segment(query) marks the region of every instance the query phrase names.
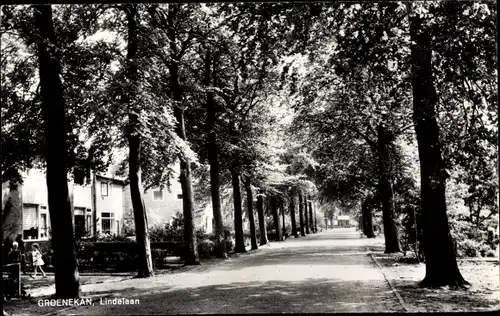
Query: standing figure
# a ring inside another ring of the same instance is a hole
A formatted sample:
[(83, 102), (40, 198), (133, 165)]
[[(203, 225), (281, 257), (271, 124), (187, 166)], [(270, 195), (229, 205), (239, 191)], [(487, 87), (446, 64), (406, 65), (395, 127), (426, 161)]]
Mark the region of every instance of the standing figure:
[(34, 270), (34, 275), (35, 277), (37, 273), (37, 269), (39, 268), (45, 278), (46, 275), (41, 266), (44, 265), (44, 261), (42, 259), (42, 255), (39, 249), (39, 245), (36, 243), (35, 242), (32, 246), (33, 250), (32, 251), (33, 262)]
[(21, 252), (18, 248), (18, 243), (14, 241), (12, 244), (12, 248), (9, 253), (8, 256), (8, 263), (10, 264), (21, 263)]

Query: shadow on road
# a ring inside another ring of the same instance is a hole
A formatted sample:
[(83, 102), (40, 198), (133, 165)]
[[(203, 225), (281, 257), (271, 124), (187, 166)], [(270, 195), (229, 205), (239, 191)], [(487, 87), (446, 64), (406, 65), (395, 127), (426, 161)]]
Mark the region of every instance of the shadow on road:
[(205, 313), (278, 313), (339, 312), (404, 311), (384, 282), (380, 281), (347, 281), (327, 279), (308, 279), (300, 281), (237, 282), (221, 285), (201, 286), (197, 288), (181, 289), (172, 289), (162, 293), (138, 296), (141, 305), (117, 306), (97, 306), (75, 309), (74, 313), (84, 315), (106, 315), (110, 313), (130, 315), (135, 314), (182, 314)]

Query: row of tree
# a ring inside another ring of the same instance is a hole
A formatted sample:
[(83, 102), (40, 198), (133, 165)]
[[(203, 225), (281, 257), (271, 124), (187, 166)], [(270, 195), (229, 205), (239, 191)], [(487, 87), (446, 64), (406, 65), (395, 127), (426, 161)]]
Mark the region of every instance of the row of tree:
[[(280, 235), (277, 201), (288, 200), (293, 231), (296, 227), (295, 211), (298, 197), (299, 213), (306, 212), (308, 195), (344, 207), (360, 200), (369, 236), (371, 211), (381, 205), (387, 253), (401, 250), (396, 218), (399, 209), (415, 197), (408, 193), (420, 184), (419, 209), (427, 271), (423, 285), (465, 284), (456, 264), (447, 218), (445, 189), (449, 169), (496, 157), (495, 99), (494, 8), (492, 3), (442, 2), (437, 3), (295, 4), (260, 3), (242, 4), (127, 4), (6, 6), (2, 7), (2, 178), (14, 185), (21, 182), (20, 172), (45, 161), (56, 268), (56, 295), (76, 296), (79, 288), (66, 176), (80, 158), (96, 171), (106, 169), (115, 148), (128, 151), (123, 168), (130, 181), (137, 241), (141, 246), (139, 277), (153, 274), (143, 189), (170, 183), (173, 162), (180, 161), (185, 241), (189, 243), (188, 264), (198, 264), (194, 218), (196, 195), (208, 195), (212, 204), (218, 257), (226, 257), (221, 207), (221, 185), (232, 186), (237, 251), (244, 251), (242, 220), (242, 183), (245, 191), (252, 235), (255, 228), (252, 198), (255, 192), (260, 232), (265, 232), (264, 197), (268, 197), (278, 240)], [(469, 203), (480, 213), (480, 205), (494, 205), (498, 184), (492, 178), (496, 171), (489, 163), (478, 164), (474, 172), (465, 177), (473, 188)], [(312, 216), (299, 217), (301, 234), (313, 229)], [(418, 149), (418, 157), (407, 155), (407, 148)], [(252, 247), (257, 246), (256, 237), (252, 237)], [(331, 213), (331, 207), (324, 206), (325, 213)]]
[[(275, 109), (270, 106), (271, 81), (277, 74), (267, 57), (263, 62), (260, 55), (271, 54), (269, 49), (245, 30), (234, 29), (234, 16), (243, 15), (235, 6), (220, 6), (218, 11), (207, 5), (69, 5), (52, 7), (48, 5), (2, 7), (2, 35), (6, 44), (2, 49), (6, 52), (2, 61), (2, 108), (6, 124), (2, 138), (3, 180), (14, 186), (22, 183), (21, 171), (46, 163), (57, 296), (74, 297), (80, 292), (67, 181), (68, 173), (82, 157), (88, 166), (97, 171), (106, 169), (115, 148), (129, 149), (124, 168), (129, 177), (137, 242), (140, 246), (138, 276), (147, 277), (153, 274), (147, 220), (143, 197), (144, 187), (161, 186), (168, 182), (173, 172), (169, 166), (180, 160), (180, 178), (183, 194), (184, 239), (190, 245), (186, 264), (199, 264), (195, 231), (192, 169), (193, 163), (199, 173), (205, 173), (200, 164), (206, 161), (209, 168), (210, 190), (215, 221), (215, 231), (218, 256), (225, 257), (220, 197), (220, 184), (230, 179), (233, 191), (236, 251), (245, 251), (243, 240), (241, 185), (242, 180), (249, 200), (252, 196), (252, 189), (258, 189), (257, 208), (259, 219), (263, 216), (263, 196), (270, 196), (271, 210), (275, 218), (276, 238), (282, 240), (277, 209), (278, 198), (300, 196), (300, 212), (307, 209), (307, 201), (301, 194), (314, 195), (314, 185), (295, 169), (292, 175), (283, 169), (284, 152), (272, 147), (269, 138), (277, 130)], [(314, 231), (310, 202), (309, 221), (307, 215), (301, 229)], [(265, 220), (259, 220), (261, 232), (265, 232)], [(222, 12), (224, 20), (218, 21)]]
[[(477, 186), (466, 180), (464, 184), (469, 186), (469, 197), (464, 197), (465, 202), (480, 197), (482, 210), (470, 207), (470, 213), (479, 216), (479, 212), (488, 211), (488, 217), (498, 214), (498, 170), (493, 164), (487, 165), (497, 159), (496, 147), (498, 136), (495, 105), (496, 91), (495, 23), (492, 14), (496, 9), (493, 3), (443, 2), (426, 4), (376, 3), (339, 6), (343, 17), (324, 27), (318, 26), (317, 32), (332, 40), (311, 53), (314, 57), (301, 61), (309, 71), (300, 73), (295, 68), (288, 72), (292, 91), (297, 91), (294, 101), (300, 112), (296, 118), (297, 125), (308, 129), (310, 138), (315, 141), (308, 146), (323, 167), (317, 172), (325, 199), (333, 201), (343, 200), (346, 205), (354, 203), (362, 210), (365, 234), (373, 238), (372, 211), (380, 207), (382, 213), (386, 252), (399, 252), (401, 243), (397, 215), (405, 212), (417, 214), (419, 235), (427, 269), (423, 285), (463, 285), (467, 283), (461, 276), (456, 264), (453, 243), (447, 219), (446, 180), (459, 168), (482, 185)], [(484, 167), (467, 169), (462, 163), (467, 162), (475, 166), (481, 160)], [(420, 195), (414, 196), (415, 189), (420, 189)]]

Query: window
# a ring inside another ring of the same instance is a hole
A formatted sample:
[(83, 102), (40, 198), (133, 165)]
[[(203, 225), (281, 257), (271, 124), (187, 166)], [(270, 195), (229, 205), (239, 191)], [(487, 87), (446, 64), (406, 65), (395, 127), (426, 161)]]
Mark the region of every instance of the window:
[(101, 213), (101, 229), (103, 234), (113, 234), (115, 233), (114, 228), (114, 213)]
[(178, 194), (177, 197), (179, 199), (183, 199), (183, 195), (182, 194)]
[(41, 213), (40, 216), (40, 238), (48, 238), (48, 214), (46, 213)]
[(101, 196), (108, 196), (108, 192), (109, 186), (108, 188), (108, 183), (106, 183), (102, 182), (101, 185)]
[(50, 221), (48, 212), (46, 206), (42, 206), (34, 204), (24, 204), (23, 207), (22, 221), (23, 235), (23, 239), (27, 240), (46, 239), (49, 237), (49, 227)]
[(163, 190), (159, 189), (160, 190), (153, 190), (153, 201), (163, 201)]
[(86, 209), (81, 207), (74, 207), (74, 227), (75, 237), (78, 238), (85, 236), (86, 232), (86, 227), (85, 217)]

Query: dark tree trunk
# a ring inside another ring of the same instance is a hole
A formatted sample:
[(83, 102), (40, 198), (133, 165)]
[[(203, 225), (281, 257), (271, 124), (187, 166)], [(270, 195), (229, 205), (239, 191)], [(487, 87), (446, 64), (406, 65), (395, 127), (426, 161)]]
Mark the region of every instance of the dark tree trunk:
[[(180, 156), (180, 179), (183, 197), (184, 236), (184, 240), (189, 246), (188, 252), (185, 258), (185, 264), (190, 265), (198, 265), (200, 262), (197, 247), (197, 243), (195, 231), (194, 214), (194, 198), (192, 186), (191, 171), (191, 167), (189, 159), (184, 156)], [(177, 121), (176, 133), (182, 140), (186, 141), (186, 137), (184, 117), (184, 111), (181, 106), (183, 100), (182, 95), (183, 92), (180, 83), (178, 60), (181, 58), (178, 54), (177, 39), (174, 28), (174, 22), (175, 10), (174, 6), (169, 6), (168, 19), (169, 30), (168, 35), (170, 44), (171, 56), (171, 60), (168, 66), (170, 74), (173, 99), (176, 104), (174, 108), (174, 114)]]
[(312, 233), (310, 231), (309, 221), (308, 208), (308, 201), (306, 197), (304, 197), (304, 207), (305, 225), (306, 233), (308, 234)]
[(378, 136), (379, 164), (379, 184), (380, 196), (382, 200), (382, 208), (385, 243), (385, 253), (391, 253), (400, 252), (400, 245), (397, 227), (395, 220), (394, 197), (392, 182), (392, 175), (390, 162), (391, 158), (389, 152), (389, 147), (392, 136), (382, 124), (377, 127)]
[(292, 231), (292, 235), (295, 237), (293, 238), (297, 238), (299, 237), (296, 226), (295, 209), (295, 197), (293, 191), (290, 191), (290, 203), (289, 207), (291, 219)]
[(91, 186), (91, 191), (92, 211), (92, 232), (93, 236), (97, 236), (97, 186), (96, 173), (93, 169), (91, 172), (92, 179)]
[(428, 29), (423, 26), (421, 18), (418, 14), (410, 19), (410, 32), (413, 45), (411, 49), (412, 66), (413, 108), (413, 119), (415, 127), (418, 146), (421, 174), (421, 193), (422, 213), (423, 245), (426, 267), (426, 276), (420, 285), (431, 287), (435, 286), (456, 285), (460, 286), (467, 285), (458, 268), (453, 248), (453, 241), (449, 229), (446, 208), (445, 188), (446, 174), (441, 155), (441, 146), (439, 140), (439, 131), (436, 116), (435, 108), (437, 101), (437, 97), (433, 81), (431, 39)]
[(138, 277), (149, 277), (153, 275), (152, 255), (150, 246), (146, 210), (142, 194), (143, 190), (141, 182), (140, 151), (140, 141), (138, 136), (129, 136), (129, 176), (131, 197), (134, 214), (134, 218), (136, 235), (136, 241), (139, 246), (138, 261), (139, 259), (138, 270)]
[(240, 253), (246, 252), (243, 233), (242, 212), (242, 203), (241, 196), (240, 181), (238, 172), (234, 169), (231, 170), (233, 193), (234, 216), (235, 238), (235, 252)]
[[(131, 107), (130, 101), (135, 93), (135, 91), (127, 91), (123, 101), (130, 106), (128, 139), (129, 145), (129, 176), (131, 197), (134, 214), (134, 218), (136, 235), (136, 241), (139, 246), (139, 251), (138, 258), (139, 262), (138, 267), (138, 277), (149, 277), (153, 275), (153, 270), (152, 257), (148, 233), (147, 214), (142, 194), (143, 190), (141, 182), (141, 168), (140, 164), (141, 140), (139, 134), (140, 124), (138, 114), (134, 114), (140, 111)], [(131, 83), (136, 83), (138, 79), (138, 71), (136, 59), (138, 48), (137, 25), (137, 9), (136, 5), (132, 4), (125, 7), (127, 18), (128, 35), (127, 52), (127, 59), (129, 63), (127, 71), (127, 77)]]
[[(218, 145), (216, 135), (216, 110), (213, 92), (207, 92), (207, 102), (206, 100), (207, 116), (208, 140), (206, 145), (206, 149), (208, 154), (208, 160), (210, 167), (210, 175), (211, 195), (213, 214), (215, 225), (214, 231), (215, 235), (215, 252), (217, 257), (222, 258), (227, 258), (227, 253), (225, 247), (223, 223), (220, 193), (220, 167), (218, 153)], [(210, 86), (212, 73), (211, 66), (211, 57), (208, 52), (205, 61), (205, 82), (206, 86)]]
[(283, 200), (284, 199), (280, 199), (280, 207), (282, 215), (282, 236), (284, 240), (286, 237), (286, 231), (285, 214), (285, 204)]
[(264, 200), (262, 194), (262, 192), (259, 192), (259, 194), (257, 197), (257, 210), (259, 223), (260, 239), (260, 246), (268, 244), (267, 231), (265, 218), (264, 209)]
[(277, 198), (273, 196), (272, 198), (271, 196), (271, 208), (273, 219), (275, 231), (276, 231), (275, 238), (276, 241), (281, 241), (281, 233), (279, 220), (278, 207), (278, 203)]
[(313, 226), (312, 224), (315, 233), (317, 233), (316, 216), (316, 211), (314, 207), (312, 206), (314, 205), (313, 201), (311, 201), (311, 205), (312, 215), (313, 221), (312, 219)]
[(249, 179), (246, 179), (245, 184), (246, 193), (247, 199), (247, 204), (248, 216), (250, 224), (251, 245), (251, 249), (253, 250), (258, 249), (256, 234), (256, 229), (254, 216), (253, 205), (253, 194), (251, 186), (251, 183)]
[(299, 195), (299, 214), (300, 228), (301, 236), (305, 236), (306, 235), (305, 232), (304, 213), (303, 207), (304, 203), (303, 200), (303, 196), (300, 192)]
[(312, 201), (309, 200), (308, 203), (309, 209), (309, 213), (310, 221), (309, 219), (310, 225), (310, 229), (312, 233), (316, 233), (315, 229), (314, 228), (314, 223), (312, 207)]
[[(317, 234), (318, 230), (318, 221), (316, 212), (316, 208), (315, 207), (313, 211), (314, 225), (314, 230)], [(310, 202), (313, 203), (310, 205), (314, 205), (314, 203)]]
[(366, 199), (362, 205), (362, 215), (363, 223), (362, 221), (363, 233), (369, 238), (374, 238), (375, 236), (373, 228), (373, 222), (370, 204), (369, 203)]
[(34, 5), (34, 22), (39, 38), (37, 42), (37, 53), (39, 60), (39, 73), (42, 113), (44, 121), (44, 132), (47, 149), (46, 154), (46, 161), (47, 165), (46, 176), (48, 195), (48, 204), (52, 229), (52, 247), (54, 251), (55, 285), (56, 291), (55, 296), (59, 298), (75, 298), (80, 296), (80, 287), (77, 261), (68, 188), (67, 169), (67, 136), (65, 110), (65, 103), (62, 84), (60, 80), (60, 69), (59, 58), (55, 55), (57, 44), (53, 27), (51, 5)]

